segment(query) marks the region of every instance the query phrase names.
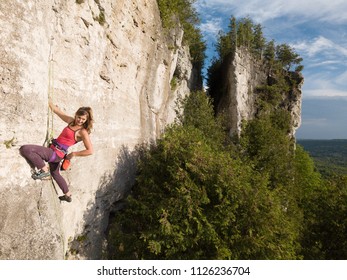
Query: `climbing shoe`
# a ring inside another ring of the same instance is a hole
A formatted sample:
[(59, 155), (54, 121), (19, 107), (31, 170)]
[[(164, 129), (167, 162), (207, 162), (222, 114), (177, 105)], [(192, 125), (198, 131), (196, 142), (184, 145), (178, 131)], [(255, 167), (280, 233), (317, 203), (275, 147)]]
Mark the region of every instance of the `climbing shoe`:
[(71, 196), (65, 195), (61, 196), (59, 196), (59, 198), (62, 202), (63, 201), (71, 202), (72, 200)]
[(42, 170), (38, 170), (40, 171), (34, 173), (33, 175), (32, 173), (32, 178), (35, 180), (49, 179), (50, 175), (50, 172), (46, 172)]

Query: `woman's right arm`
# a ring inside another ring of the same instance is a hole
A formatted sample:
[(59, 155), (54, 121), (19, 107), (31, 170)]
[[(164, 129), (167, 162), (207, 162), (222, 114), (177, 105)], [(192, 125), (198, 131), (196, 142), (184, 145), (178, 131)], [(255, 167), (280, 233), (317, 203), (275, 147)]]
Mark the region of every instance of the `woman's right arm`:
[(64, 112), (60, 109), (59, 108), (59, 107), (55, 105), (50, 101), (49, 100), (49, 105), (52, 111), (56, 114), (65, 122), (69, 124), (70, 123), (74, 121), (74, 118), (70, 116), (69, 116)]

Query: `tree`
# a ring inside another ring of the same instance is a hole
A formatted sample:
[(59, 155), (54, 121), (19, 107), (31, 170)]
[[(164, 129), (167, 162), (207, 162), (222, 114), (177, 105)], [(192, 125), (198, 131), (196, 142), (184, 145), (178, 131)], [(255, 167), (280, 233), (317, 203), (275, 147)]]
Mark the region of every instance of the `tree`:
[(224, 33), (223, 31), (219, 31), (216, 46), (216, 50), (219, 56), (219, 59), (222, 60), (233, 51), (233, 48), (232, 39), (229, 35)]
[(298, 65), (302, 62), (302, 58), (296, 53), (295, 53), (294, 49), (289, 46), (286, 44), (281, 44), (276, 47), (276, 55), (277, 59), (281, 62), (282, 66), (283, 67), (288, 71), (291, 69), (292, 65)]
[(231, 48), (232, 52), (236, 52), (235, 51), (237, 47), (237, 22), (235, 17), (233, 15), (230, 19), (229, 28), (229, 34), (231, 41)]
[[(345, 260), (347, 257), (347, 242), (345, 237), (347, 232), (347, 208), (346, 204), (347, 196), (347, 176), (335, 176), (325, 180), (322, 180), (320, 185), (314, 185), (309, 190), (309, 194), (305, 196), (302, 202), (305, 216), (304, 223), (305, 226), (301, 242), (302, 246), (302, 253), (305, 259), (310, 259)], [(312, 182), (308, 183), (312, 186)]]
[(258, 24), (254, 26), (254, 34), (252, 50), (256, 54), (259, 59), (262, 59), (266, 41), (263, 35), (262, 26), (259, 24)]
[(254, 25), (253, 21), (250, 18), (246, 17), (247, 18), (242, 18), (242, 19), (238, 21), (237, 26), (238, 26), (238, 30), (237, 37), (239, 38), (239, 42), (238, 47), (243, 46), (247, 47), (250, 51), (254, 38), (253, 29)]
[(270, 180), (271, 188), (279, 188), (290, 185), (293, 177), (292, 163), (293, 157), (293, 145), (292, 140), (288, 135), (288, 131), (290, 127), (290, 114), (284, 110), (280, 109), (267, 112), (250, 121), (245, 124), (242, 130), (240, 142), (246, 157), (252, 160), (256, 170), (261, 171), (269, 176)]
[(267, 43), (266, 42), (264, 53), (264, 57), (270, 67), (270, 68), (274, 66), (275, 62), (276, 54), (275, 42), (276, 41), (272, 40)]

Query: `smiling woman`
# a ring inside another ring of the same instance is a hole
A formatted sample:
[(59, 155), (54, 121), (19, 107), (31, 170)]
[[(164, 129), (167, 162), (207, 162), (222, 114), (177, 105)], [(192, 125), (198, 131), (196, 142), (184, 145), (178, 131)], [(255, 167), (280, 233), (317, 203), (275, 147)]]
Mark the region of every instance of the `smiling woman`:
[[(71, 193), (65, 180), (60, 173), (60, 164), (63, 159), (69, 160), (74, 157), (79, 156), (90, 156), (93, 152), (93, 147), (89, 137), (89, 135), (93, 126), (93, 115), (91, 107), (82, 107), (77, 110), (74, 117), (68, 115), (51, 102), (48, 103), (53, 112), (59, 116), (62, 120), (68, 124), (57, 138), (52, 140), (52, 143), (47, 147), (36, 145), (25, 145), (20, 148), (20, 153), (28, 162), (34, 171), (31, 177), (35, 180), (39, 180), (47, 178), (51, 175), (58, 184), (64, 195), (59, 197), (60, 200), (72, 202)], [(86, 149), (81, 151), (68, 153), (69, 147), (81, 141), (82, 141)]]

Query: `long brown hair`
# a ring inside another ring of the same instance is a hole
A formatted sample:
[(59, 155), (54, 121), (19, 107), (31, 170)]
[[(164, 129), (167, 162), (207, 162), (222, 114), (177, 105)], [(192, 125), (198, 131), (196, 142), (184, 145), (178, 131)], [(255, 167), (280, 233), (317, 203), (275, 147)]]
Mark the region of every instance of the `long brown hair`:
[(87, 130), (88, 134), (90, 134), (93, 127), (94, 120), (93, 116), (93, 112), (91, 108), (92, 107), (81, 107), (76, 111), (75, 116), (82, 116), (86, 115), (87, 116), (87, 120), (86, 121), (83, 125), (83, 127)]

